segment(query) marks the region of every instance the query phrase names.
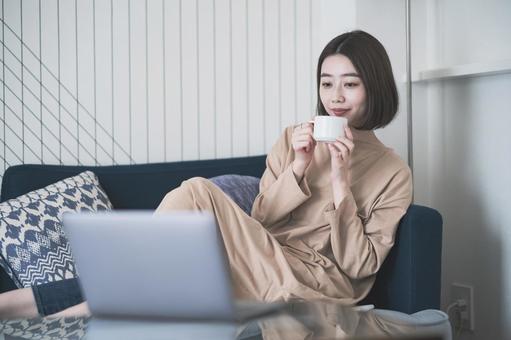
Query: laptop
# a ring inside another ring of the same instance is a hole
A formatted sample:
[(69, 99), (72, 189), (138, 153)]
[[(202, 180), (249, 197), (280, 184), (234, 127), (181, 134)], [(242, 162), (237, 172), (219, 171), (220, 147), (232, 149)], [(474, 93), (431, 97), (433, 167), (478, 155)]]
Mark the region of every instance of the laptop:
[(83, 292), (93, 316), (101, 318), (125, 318), (244, 321), (282, 310), (283, 303), (266, 303), (234, 301), (229, 270), (224, 246), (213, 215), (209, 213), (191, 212), (180, 212), (157, 214), (147, 211), (117, 211), (111, 212), (63, 214), (63, 225), (65, 233), (69, 240)]

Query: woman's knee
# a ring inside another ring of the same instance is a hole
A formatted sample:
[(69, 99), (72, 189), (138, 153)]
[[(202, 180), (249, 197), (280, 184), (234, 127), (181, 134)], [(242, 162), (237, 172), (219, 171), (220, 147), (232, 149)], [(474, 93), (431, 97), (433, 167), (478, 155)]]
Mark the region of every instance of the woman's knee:
[(187, 190), (194, 192), (198, 192), (209, 191), (214, 184), (208, 179), (207, 179), (203, 177), (193, 177), (183, 182), (180, 186)]
[(211, 185), (213, 185), (208, 179), (201, 177), (194, 177), (187, 180), (183, 181), (179, 187), (174, 189), (167, 193), (161, 202), (156, 211), (163, 211), (171, 209), (192, 209), (194, 204), (195, 198), (198, 196), (203, 196), (200, 194), (209, 191)]
[(175, 196), (176, 192), (183, 192), (183, 193), (187, 192), (192, 191), (195, 189), (203, 187), (207, 185), (208, 180), (202, 177), (193, 177), (182, 182), (180, 186), (168, 192), (167, 193), (164, 198), (163, 201), (167, 200), (172, 199), (173, 196)]
[(209, 179), (202, 177), (193, 177), (191, 178), (186, 180), (182, 183), (186, 183), (193, 186), (207, 186), (211, 183)]

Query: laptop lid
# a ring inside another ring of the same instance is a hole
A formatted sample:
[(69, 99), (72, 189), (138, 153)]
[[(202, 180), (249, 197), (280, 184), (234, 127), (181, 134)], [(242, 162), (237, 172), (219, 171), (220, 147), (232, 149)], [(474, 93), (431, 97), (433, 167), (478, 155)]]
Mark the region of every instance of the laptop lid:
[(223, 246), (214, 218), (210, 213), (187, 212), (168, 213), (155, 215), (151, 212), (133, 211), (119, 211), (115, 212), (65, 214), (63, 218), (64, 230), (69, 240), (85, 298), (93, 315), (111, 317), (171, 318), (186, 319), (223, 319), (230, 320), (235, 319), (230, 277)]

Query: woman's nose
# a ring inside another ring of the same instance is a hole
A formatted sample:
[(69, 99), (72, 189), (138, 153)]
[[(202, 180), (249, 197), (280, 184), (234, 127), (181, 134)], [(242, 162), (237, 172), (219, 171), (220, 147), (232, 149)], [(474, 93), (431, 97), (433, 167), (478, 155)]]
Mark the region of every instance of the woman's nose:
[(341, 90), (337, 89), (336, 88), (333, 94), (331, 99), (332, 103), (344, 103), (345, 99)]

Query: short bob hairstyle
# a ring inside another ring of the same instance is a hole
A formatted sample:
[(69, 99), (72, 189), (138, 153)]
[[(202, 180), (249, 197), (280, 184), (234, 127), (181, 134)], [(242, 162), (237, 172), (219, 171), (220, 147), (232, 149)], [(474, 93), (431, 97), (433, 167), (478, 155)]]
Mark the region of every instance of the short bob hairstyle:
[(363, 130), (371, 130), (383, 127), (390, 123), (395, 116), (398, 108), (398, 95), (390, 61), (385, 49), (381, 43), (373, 36), (363, 31), (357, 30), (339, 35), (330, 41), (323, 50), (318, 60), (317, 73), (317, 115), (328, 115), (321, 101), (320, 94), (320, 84), (321, 68), (324, 61), (327, 57), (337, 54), (341, 54), (347, 57), (352, 63), (356, 70), (360, 75), (361, 79), (366, 91), (366, 100), (365, 111), (360, 120), (356, 122), (354, 127)]

